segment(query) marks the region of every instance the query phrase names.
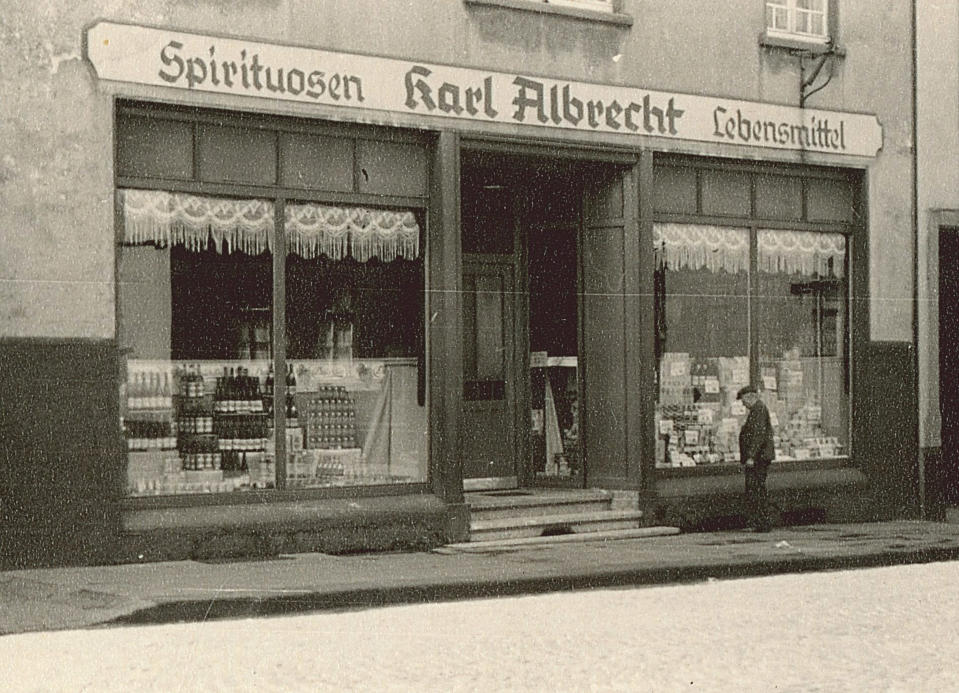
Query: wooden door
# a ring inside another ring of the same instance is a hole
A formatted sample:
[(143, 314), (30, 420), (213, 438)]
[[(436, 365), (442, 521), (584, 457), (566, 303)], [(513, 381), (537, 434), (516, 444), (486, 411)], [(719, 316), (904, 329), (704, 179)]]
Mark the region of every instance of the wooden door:
[(464, 489), (515, 487), (518, 483), (516, 409), (519, 367), (514, 337), (516, 316), (513, 256), (463, 255), (463, 408), (461, 424), (460, 444), (464, 473)]

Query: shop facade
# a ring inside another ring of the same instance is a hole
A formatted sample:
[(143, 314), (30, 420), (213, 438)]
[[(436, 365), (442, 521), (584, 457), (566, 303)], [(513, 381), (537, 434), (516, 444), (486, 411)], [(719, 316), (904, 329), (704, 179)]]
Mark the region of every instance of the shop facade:
[[(916, 512), (915, 408), (910, 303), (912, 197), (911, 108), (885, 95), (877, 73), (912, 78), (910, 57), (891, 50), (870, 26), (912, 27), (909, 10), (874, 12), (865, 2), (821, 3), (808, 12), (788, 3), (733, 2), (722, 37), (695, 54), (666, 55), (660, 34), (695, 31), (674, 12), (603, 2), (538, 3), (517, 0), (452, 3), (440, 10), (330, 3), (321, 19), (301, 3), (249, 8), (228, 19), (210, 11), (106, 15), (94, 4), (54, 23), (60, 43), (83, 39), (81, 55), (57, 54), (18, 112), (20, 149), (9, 158), (11, 214), (37, 231), (15, 238), (3, 342), (10, 386), (32, 418), (56, 421), (50, 429), (10, 425), (4, 529), (23, 562), (129, 560), (210, 555), (429, 546), (468, 537), (467, 491), (545, 487), (614, 489), (631, 493), (651, 523), (701, 527), (736, 513), (740, 484), (735, 436), (744, 414), (734, 392), (747, 383), (761, 385), (779, 434), (770, 485), (784, 521), (909, 516)], [(345, 37), (359, 34), (370, 16), (395, 29), (359, 51)], [(43, 86), (58, 107), (41, 107)]]

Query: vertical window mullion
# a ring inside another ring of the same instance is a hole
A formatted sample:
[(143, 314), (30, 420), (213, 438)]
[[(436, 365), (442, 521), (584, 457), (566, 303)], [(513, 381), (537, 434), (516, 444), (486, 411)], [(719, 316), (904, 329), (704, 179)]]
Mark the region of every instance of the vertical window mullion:
[(757, 306), (759, 305), (758, 296), (758, 233), (756, 224), (751, 224), (749, 230), (749, 270), (747, 296), (748, 332), (750, 383), (755, 384), (761, 383), (759, 355), (759, 319)]
[(286, 264), (287, 260), (285, 218), (286, 198), (275, 198), (274, 214), (273, 265), (273, 323), (274, 345), (274, 424), (276, 489), (283, 489), (287, 487), (286, 410)]

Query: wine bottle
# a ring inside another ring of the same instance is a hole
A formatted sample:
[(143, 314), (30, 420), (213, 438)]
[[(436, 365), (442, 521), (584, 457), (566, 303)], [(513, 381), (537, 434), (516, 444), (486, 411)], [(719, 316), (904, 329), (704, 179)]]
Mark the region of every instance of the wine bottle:
[(289, 363), (289, 368), (286, 381), (287, 387), (287, 394), (291, 396), (296, 394), (297, 384), (293, 365)]

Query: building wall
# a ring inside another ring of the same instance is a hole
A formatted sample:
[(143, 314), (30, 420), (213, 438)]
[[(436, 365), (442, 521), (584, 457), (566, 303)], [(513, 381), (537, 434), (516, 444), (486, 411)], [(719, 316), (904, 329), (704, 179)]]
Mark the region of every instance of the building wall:
[[(380, 0), (262, 0), (153, 3), (86, 0), (71, 6), (53, 2), (22, 3), (0, 23), (1, 55), (6, 69), (0, 79), (6, 97), (0, 105), (0, 136), (8, 145), (0, 163), (0, 226), (6, 251), (0, 260), (0, 336), (112, 337), (114, 330), (113, 287), (111, 93), (81, 61), (82, 28), (100, 18), (361, 52), (533, 74), (562, 75), (574, 79), (798, 105), (799, 58), (784, 51), (761, 48), (757, 39), (763, 28), (763, 3), (759, 0), (729, 0), (720, 13), (706, 0), (653, 3), (624, 0), (623, 10), (634, 17), (632, 27), (453, 0), (385, 3)], [(911, 162), (910, 9), (907, 4), (844, 0), (841, 7), (839, 42), (846, 55), (835, 61), (832, 83), (809, 100), (810, 107), (876, 113), (885, 130), (884, 150), (869, 166), (871, 213), (871, 330), (874, 340), (911, 340), (911, 248), (911, 199), (908, 181)]]
[[(546, 12), (528, 12), (463, 0), (165, 0), (78, 0), (72, 3), (42, 0), (19, 3), (0, 18), (0, 143), (0, 339), (43, 338), (100, 341), (115, 338), (113, 147), (113, 101), (114, 95), (306, 116), (336, 116), (335, 109), (249, 98), (103, 83), (83, 59), (83, 29), (101, 19), (387, 56), (591, 82), (616, 84), (798, 106), (801, 58), (782, 50), (763, 48), (758, 41), (764, 25), (762, 0), (673, 0), (663, 3), (623, 0), (623, 10), (634, 18), (631, 27)], [(832, 62), (832, 82), (808, 101), (810, 108), (875, 113), (884, 129), (883, 149), (874, 160), (845, 160), (817, 155), (685, 143), (676, 146), (689, 153), (867, 168), (869, 192), (869, 327), (872, 340), (908, 342), (912, 339), (912, 83), (911, 9), (908, 3), (842, 0), (839, 39), (844, 54)], [(367, 113), (358, 119), (385, 125), (398, 124), (395, 116)], [(614, 139), (589, 133), (579, 139), (600, 144)], [(454, 162), (456, 153), (449, 144), (442, 155)], [(49, 403), (58, 400), (55, 388), (49, 388)]]
[(918, 109), (917, 129), (918, 149), (918, 239), (919, 257), (918, 290), (919, 300), (920, 410), (921, 444), (924, 448), (940, 446), (938, 315), (938, 233), (934, 226), (935, 210), (959, 210), (959, 0), (947, 0), (933, 3), (917, 0), (917, 87)]

